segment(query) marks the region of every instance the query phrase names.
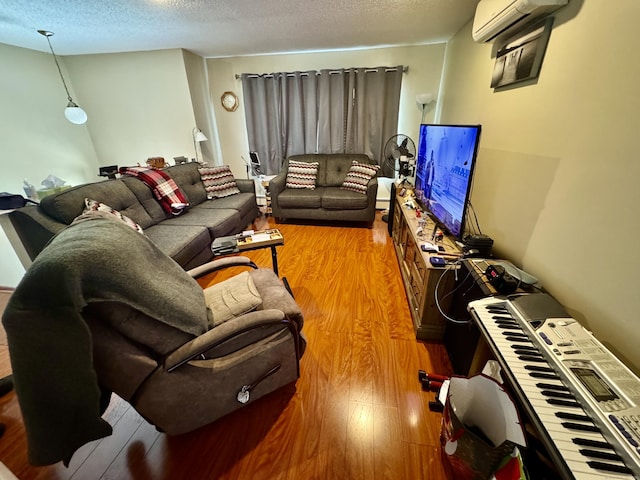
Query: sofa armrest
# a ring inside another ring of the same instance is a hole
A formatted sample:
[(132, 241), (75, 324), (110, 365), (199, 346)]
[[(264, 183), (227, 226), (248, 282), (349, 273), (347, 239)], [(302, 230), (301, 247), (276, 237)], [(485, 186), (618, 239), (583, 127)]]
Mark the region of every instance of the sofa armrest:
[(284, 170), (277, 175), (269, 181), (269, 191), (272, 196), (276, 195), (282, 192), (286, 187), (286, 180), (287, 172)]
[(286, 180), (287, 172), (285, 168), (281, 172), (269, 181), (269, 191), (271, 199), (271, 206), (274, 213), (279, 211), (279, 204), (278, 197), (281, 192), (286, 188)]
[(256, 192), (255, 183), (253, 179), (236, 179), (236, 182), (237, 186), (241, 193), (252, 193), (256, 196)]
[(370, 207), (372, 204), (375, 211), (375, 207), (377, 199), (378, 182), (377, 177), (372, 177), (367, 186), (367, 203)]
[(31, 260), (34, 260), (38, 254), (42, 251), (51, 238), (68, 226), (67, 225), (54, 219), (42, 212), (39, 206), (33, 205), (27, 205), (10, 213), (9, 218), (18, 236)]
[(226, 268), (238, 266), (247, 266), (256, 269), (258, 268), (256, 264), (251, 261), (248, 257), (238, 256), (227, 257), (214, 260), (189, 270), (187, 272), (192, 278), (196, 279), (201, 277), (204, 275)]
[[(256, 341), (255, 335), (248, 335), (244, 342), (241, 337), (246, 334), (262, 330), (258, 338), (264, 338), (283, 328), (289, 328), (296, 337), (296, 351), (297, 347), (297, 328), (294, 323), (287, 320), (284, 313), (279, 310), (271, 309), (255, 311), (236, 317), (208, 331), (180, 347), (166, 358), (164, 366), (167, 371), (171, 372), (188, 362), (202, 357), (205, 353), (209, 353), (208, 357), (212, 358), (216, 356), (211, 350), (219, 347), (224, 350), (218, 355), (228, 354)], [(227, 348), (226, 343), (233, 342), (234, 338), (240, 340)]]

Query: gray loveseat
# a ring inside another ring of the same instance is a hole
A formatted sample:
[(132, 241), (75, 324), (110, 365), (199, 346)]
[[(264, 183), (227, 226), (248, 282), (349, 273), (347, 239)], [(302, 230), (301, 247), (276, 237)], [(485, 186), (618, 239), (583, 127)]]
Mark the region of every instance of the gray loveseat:
[(184, 268), (189, 270), (212, 259), (210, 247), (213, 239), (243, 231), (259, 214), (253, 180), (235, 179), (241, 193), (222, 198), (208, 200), (196, 163), (181, 164), (163, 170), (175, 181), (187, 198), (190, 205), (187, 211), (177, 216), (168, 215), (155, 198), (150, 188), (137, 178), (129, 176), (77, 186), (46, 197), (37, 205), (29, 205), (11, 212), (10, 219), (28, 254), (32, 260), (38, 255), (53, 236), (70, 224), (84, 209), (84, 199), (89, 198), (105, 204), (125, 215), (140, 225), (145, 233), (160, 249)]
[[(374, 222), (375, 210), (378, 182), (375, 176), (368, 182), (366, 194), (340, 188), (354, 160), (360, 163), (375, 164), (366, 154), (305, 154), (292, 156), (287, 158), (281, 172), (269, 182), (269, 188), (273, 215), (278, 221), (289, 219), (302, 219), (328, 221)], [(295, 189), (286, 187), (289, 161), (296, 161), (308, 163), (319, 162), (315, 189)]]

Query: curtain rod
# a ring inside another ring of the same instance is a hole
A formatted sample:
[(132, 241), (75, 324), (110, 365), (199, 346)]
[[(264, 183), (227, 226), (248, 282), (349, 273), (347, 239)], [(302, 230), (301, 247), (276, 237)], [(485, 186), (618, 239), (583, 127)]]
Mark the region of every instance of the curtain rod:
[[(254, 77), (266, 77), (268, 78), (273, 77), (273, 74), (248, 74), (249, 76)], [(390, 72), (397, 71), (397, 68), (393, 67), (384, 69), (386, 72)], [(337, 74), (342, 72), (342, 70), (329, 70), (329, 74)], [(369, 68), (364, 68), (365, 73), (370, 72), (374, 72), (378, 69)], [(404, 66), (402, 70), (403, 73), (408, 73), (409, 66)], [(240, 79), (242, 75), (238, 74), (235, 74), (235, 79)], [(308, 76), (308, 72), (301, 72), (299, 75)], [(294, 73), (286, 73), (287, 76), (294, 76)], [(317, 72), (316, 75), (320, 75)]]

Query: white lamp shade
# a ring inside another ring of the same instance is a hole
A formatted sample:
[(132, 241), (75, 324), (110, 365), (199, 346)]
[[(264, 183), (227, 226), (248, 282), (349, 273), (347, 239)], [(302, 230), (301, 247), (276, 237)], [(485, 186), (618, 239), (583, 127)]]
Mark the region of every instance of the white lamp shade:
[(83, 124), (87, 122), (88, 117), (85, 111), (81, 108), (74, 104), (69, 104), (65, 110), (65, 116), (70, 123), (79, 124)]
[(208, 139), (204, 134), (203, 132), (199, 131), (197, 131), (195, 135), (195, 141), (198, 142), (203, 142), (208, 140)]
[(421, 105), (426, 105), (431, 103), (434, 99), (434, 94), (430, 93), (422, 93), (424, 94), (420, 94), (416, 95), (416, 102)]

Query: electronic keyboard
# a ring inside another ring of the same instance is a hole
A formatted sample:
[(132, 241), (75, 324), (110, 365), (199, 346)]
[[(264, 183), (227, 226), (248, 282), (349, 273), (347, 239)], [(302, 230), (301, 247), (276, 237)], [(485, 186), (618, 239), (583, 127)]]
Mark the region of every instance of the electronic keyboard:
[(560, 475), (566, 479), (588, 480), (627, 479), (640, 478), (640, 379), (589, 332), (567, 314), (559, 304), (545, 293), (512, 295), (507, 298), (491, 297), (470, 302), (468, 309), (502, 368), (503, 373), (539, 435)]

